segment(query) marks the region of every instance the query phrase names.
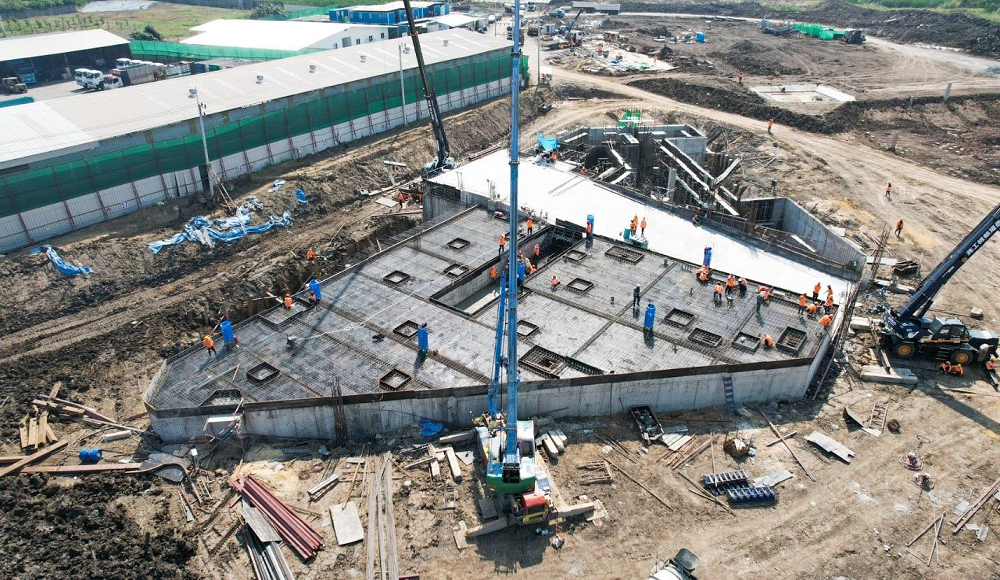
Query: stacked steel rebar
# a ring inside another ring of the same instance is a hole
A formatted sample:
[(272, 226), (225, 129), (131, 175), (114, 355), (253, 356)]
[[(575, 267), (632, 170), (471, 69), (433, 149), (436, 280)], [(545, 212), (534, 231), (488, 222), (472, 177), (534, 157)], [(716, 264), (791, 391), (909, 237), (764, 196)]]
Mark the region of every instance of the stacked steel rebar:
[(306, 560), (315, 556), (317, 551), (322, 545), (322, 537), (300, 517), (289, 508), (286, 504), (276, 497), (259, 482), (250, 475), (245, 478), (234, 478), (229, 481), (235, 490), (263, 513), (284, 541), (301, 557)]

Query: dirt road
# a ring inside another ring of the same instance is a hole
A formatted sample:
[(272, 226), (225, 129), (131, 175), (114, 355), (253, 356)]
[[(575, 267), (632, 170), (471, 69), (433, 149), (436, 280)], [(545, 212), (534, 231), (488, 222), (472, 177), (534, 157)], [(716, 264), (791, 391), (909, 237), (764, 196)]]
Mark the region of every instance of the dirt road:
[[(876, 235), (881, 228), (874, 225), (878, 223), (891, 224), (902, 218), (906, 225), (906, 234), (893, 248), (898, 254), (930, 265), (935, 263), (1000, 200), (1000, 188), (948, 176), (925, 166), (873, 148), (854, 135), (823, 136), (776, 124), (773, 138), (779, 147), (797, 156), (815, 159), (838, 179), (841, 188), (814, 191), (814, 200), (828, 199), (870, 226)], [(623, 84), (619, 79), (606, 78), (553, 67), (555, 81), (622, 95), (622, 100), (604, 103), (622, 108), (652, 106), (709, 119), (753, 132), (764, 133), (766, 126), (764, 120), (753, 119), (679, 102)], [(972, 305), (987, 309), (987, 320), (1000, 318), (1000, 308), (995, 299), (998, 284), (991, 278), (978, 275), (979, 268), (1000, 267), (1000, 249), (994, 244), (983, 248), (976, 257), (979, 266), (959, 273), (939, 295), (937, 306), (947, 311), (964, 315)], [(781, 182), (795, 181), (800, 187), (809, 188), (809, 176), (774, 175)], [(892, 200), (885, 197), (884, 192), (888, 182), (893, 184)], [(586, 109), (587, 114), (598, 109)]]

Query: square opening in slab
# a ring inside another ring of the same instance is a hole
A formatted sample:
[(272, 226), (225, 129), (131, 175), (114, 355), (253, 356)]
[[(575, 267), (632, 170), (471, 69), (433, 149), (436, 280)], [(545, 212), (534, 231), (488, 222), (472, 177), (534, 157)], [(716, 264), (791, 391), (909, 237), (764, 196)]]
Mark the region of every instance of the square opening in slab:
[(734, 338), (732, 342), (733, 347), (749, 352), (756, 352), (760, 344), (761, 337), (753, 335), (743, 332), (739, 332)]
[(263, 362), (252, 367), (246, 371), (246, 379), (259, 383), (263, 383), (276, 377), (281, 372), (277, 368), (265, 362)]
[(536, 332), (540, 328), (536, 325), (522, 320), (517, 320), (517, 328), (518, 336), (523, 338), (530, 336)]
[(471, 242), (465, 239), (461, 238), (455, 238), (445, 245), (454, 250), (461, 250), (465, 248), (471, 244)]
[(802, 330), (790, 327), (786, 327), (780, 336), (776, 343), (776, 348), (792, 354), (798, 354), (801, 350), (807, 339), (807, 333)]
[(605, 252), (606, 256), (617, 261), (619, 261), (631, 264), (635, 264), (642, 260), (645, 255), (641, 252), (618, 246), (613, 246)]
[(382, 388), (395, 391), (400, 389), (404, 386), (411, 380), (411, 376), (397, 369), (393, 369), (379, 379), (379, 383)]
[(235, 389), (218, 389), (211, 394), (200, 406), (231, 406), (239, 404), (243, 397), (239, 390)]
[(567, 288), (573, 291), (581, 294), (587, 292), (595, 285), (588, 280), (580, 278), (574, 278), (568, 285), (567, 283)]
[(691, 341), (701, 345), (714, 348), (719, 346), (722, 341), (722, 337), (718, 335), (699, 328), (695, 328), (688, 337)]
[(558, 378), (558, 374), (566, 365), (565, 357), (548, 350), (539, 346), (535, 346), (530, 349), (520, 358), (519, 362), (530, 369), (538, 373), (551, 378)]
[(463, 264), (453, 263), (447, 267), (444, 271), (446, 275), (452, 278), (458, 278), (460, 277), (469, 271), (469, 267)]
[(384, 281), (390, 284), (394, 285), (398, 285), (410, 279), (409, 275), (403, 272), (397, 270), (390, 273), (383, 278)]
[(393, 332), (406, 338), (411, 338), (417, 334), (418, 324), (412, 321), (408, 320), (393, 329)]
[(689, 312), (674, 308), (666, 316), (664, 320), (665, 323), (679, 328), (686, 328), (694, 320), (695, 315)]
[(578, 262), (586, 257), (586, 253), (578, 250), (571, 250), (564, 255), (569, 260), (576, 262)]

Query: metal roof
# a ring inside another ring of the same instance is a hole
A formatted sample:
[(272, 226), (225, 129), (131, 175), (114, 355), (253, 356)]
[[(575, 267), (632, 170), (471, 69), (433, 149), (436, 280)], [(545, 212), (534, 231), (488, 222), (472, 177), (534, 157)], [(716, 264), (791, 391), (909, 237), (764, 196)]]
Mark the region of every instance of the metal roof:
[(180, 42), (187, 44), (209, 46), (226, 46), (262, 49), (287, 50), (300, 50), (310, 48), (332, 48), (333, 42), (339, 42), (344, 32), (353, 29), (359, 29), (378, 38), (378, 31), (386, 32), (389, 27), (364, 24), (321, 22), (271, 21), (239, 19), (221, 19), (202, 24), (190, 30), (200, 33)]
[[(405, 9), (404, 2), (398, 1), (375, 5), (364, 5), (345, 7), (349, 12), (387, 12)], [(416, 1), (411, 3), (411, 9), (425, 8), (444, 3), (443, 2)]]
[(483, 20), (487, 20), (486, 16), (455, 13), (451, 13), (446, 15), (433, 17), (431, 20), (440, 24), (453, 28), (461, 27)]
[(20, 36), (0, 39), (0, 61), (6, 61), (40, 57), (125, 44), (129, 41), (102, 29)]
[[(318, 52), (306, 55), (106, 91), (71, 96), (45, 102), (0, 108), (0, 127), (5, 127), (14, 116), (31, 116), (50, 107), (69, 122), (60, 128), (25, 126), (25, 130), (16, 136), (9, 131), (0, 131), (0, 167), (25, 163), (18, 157), (48, 152), (50, 157), (67, 153), (57, 136), (73, 129), (87, 134), (91, 140), (101, 140), (147, 130), (197, 118), (195, 99), (189, 95), (189, 89), (195, 86), (210, 115), (399, 71), (398, 44), (409, 39), (395, 39), (343, 49)], [(460, 29), (421, 34), (421, 44), (425, 62), (429, 65), (506, 48), (511, 45), (511, 41)], [(403, 69), (417, 69), (415, 53), (403, 54)], [(308, 71), (311, 64), (317, 65), (315, 72)], [(257, 75), (263, 76), (263, 82), (257, 83)]]
[[(38, 159), (44, 159), (48, 151), (59, 149), (68, 153), (97, 146), (95, 140), (62, 115), (49, 106), (46, 101), (0, 109), (3, 112), (0, 123), (3, 128), (0, 139), (0, 169), (25, 164)], [(44, 139), (40, 139), (38, 135), (45, 135)]]

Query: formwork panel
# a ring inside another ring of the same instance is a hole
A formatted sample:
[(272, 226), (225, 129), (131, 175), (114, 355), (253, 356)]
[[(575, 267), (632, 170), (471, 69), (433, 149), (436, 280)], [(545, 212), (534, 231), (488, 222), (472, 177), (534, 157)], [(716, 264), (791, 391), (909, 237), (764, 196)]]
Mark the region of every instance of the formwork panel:
[(96, 194), (89, 194), (67, 200), (67, 205), (72, 216), (75, 225), (78, 229), (104, 220), (103, 210)]
[(109, 219), (113, 219), (132, 212), (138, 209), (138, 205), (135, 198), (135, 193), (130, 184), (126, 184), (103, 190), (100, 195), (108, 214)]
[(156, 204), (171, 197), (176, 197), (177, 193), (171, 189), (164, 190), (163, 180), (159, 174), (153, 177), (137, 180), (134, 184), (142, 202), (143, 207), (148, 207)]
[(19, 219), (15, 216), (0, 217), (0, 252), (3, 252), (26, 245), (31, 243)]

